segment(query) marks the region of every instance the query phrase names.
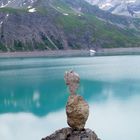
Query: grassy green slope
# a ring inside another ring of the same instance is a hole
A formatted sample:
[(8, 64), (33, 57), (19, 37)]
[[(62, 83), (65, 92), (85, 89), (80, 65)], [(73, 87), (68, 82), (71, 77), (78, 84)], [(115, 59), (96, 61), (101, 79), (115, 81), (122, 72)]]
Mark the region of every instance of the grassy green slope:
[[(62, 13), (60, 16), (56, 18), (56, 23), (62, 25), (66, 33), (72, 33), (70, 32), (78, 29), (78, 31), (77, 36), (81, 35), (85, 32), (89, 31), (93, 32), (91, 38), (90, 36), (90, 41), (95, 43), (95, 45), (99, 45), (102, 47), (110, 48), (117, 47), (139, 47), (140, 45), (140, 32), (137, 31), (133, 29), (125, 28), (121, 28), (107, 22), (99, 19), (93, 14), (88, 14), (80, 13), (72, 8), (71, 8), (62, 0), (58, 2), (59, 1), (54, 0), (53, 7), (55, 9), (59, 12)], [(139, 19), (135, 19), (135, 23), (138, 25), (140, 24)], [(69, 14), (67, 15), (62, 15), (65, 13)]]
[[(122, 28), (117, 26), (109, 23), (109, 22), (102, 20), (93, 14), (89, 13), (84, 13), (70, 6), (63, 0), (53, 0), (46, 6), (42, 6), (42, 4), (38, 3), (38, 5), (35, 5), (36, 11), (37, 9), (36, 13), (43, 17), (46, 16), (50, 18), (52, 18), (52, 24), (56, 26), (57, 28), (62, 30), (67, 39), (69, 47), (73, 49), (78, 49), (88, 47), (88, 48), (95, 47), (105, 48), (126, 47), (140, 47), (140, 32), (135, 30), (136, 29)], [(43, 36), (42, 41), (43, 39), (43, 43), (40, 45), (38, 44), (37, 48), (38, 50), (51, 49), (51, 50), (58, 49), (63, 49), (62, 42), (53, 38), (47, 36)], [(28, 14), (28, 9), (19, 9), (5, 8), (1, 8), (0, 11), (1, 12), (16, 14), (24, 12), (24, 14)], [(27, 45), (26, 44), (22, 44), (22, 42), (18, 43), (16, 43), (16, 47), (14, 51), (20, 49), (19, 51), (33, 50), (33, 48), (32, 47), (24, 49), (22, 48)], [(5, 48), (4, 44), (0, 43), (0, 50), (5, 52), (8, 48)], [(139, 18), (134, 22), (139, 26), (140, 22)], [(53, 16), (55, 12), (55, 15), (57, 12), (57, 16)], [(84, 43), (87, 45), (82, 45), (82, 43)], [(30, 44), (29, 44), (26, 46), (30, 46)], [(17, 45), (19, 44), (20, 46)]]
[(92, 32), (92, 36), (90, 37), (91, 41), (95, 43), (95, 45), (99, 44), (102, 47), (112, 48), (113, 47), (139, 47), (140, 45), (140, 39), (139, 37), (134, 35), (130, 30), (126, 29), (122, 29), (115, 26), (99, 20), (99, 19), (91, 15), (83, 15), (82, 17), (78, 17), (74, 15), (70, 15), (66, 16), (60, 16), (56, 18), (57, 24), (59, 24), (62, 26), (63, 26), (65, 32), (69, 34), (70, 33), (78, 29), (79, 32), (77, 34), (75, 31), (76, 36), (78, 36), (84, 34), (84, 32)]

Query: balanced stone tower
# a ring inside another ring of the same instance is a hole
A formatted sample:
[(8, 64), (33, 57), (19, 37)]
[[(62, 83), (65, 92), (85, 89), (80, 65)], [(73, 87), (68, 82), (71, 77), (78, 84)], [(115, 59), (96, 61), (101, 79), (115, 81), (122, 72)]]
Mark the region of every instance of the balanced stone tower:
[(66, 72), (64, 77), (65, 81), (69, 88), (70, 95), (68, 99), (67, 105), (66, 106), (67, 122), (69, 126), (73, 129), (77, 130), (81, 130), (84, 129), (86, 121), (87, 121), (89, 114), (89, 107), (85, 100), (80, 96), (75, 94), (77, 93), (76, 92), (79, 86), (80, 78), (78, 74), (73, 71), (68, 71), (70, 72)]
[(42, 140), (100, 140), (97, 136), (92, 130), (84, 128), (89, 115), (89, 107), (86, 101), (81, 96), (77, 95), (77, 90), (79, 86), (80, 80), (80, 78), (78, 74), (72, 70), (70, 71), (65, 72), (65, 76), (64, 77), (66, 84), (67, 85), (69, 89), (70, 95), (67, 102), (66, 109), (67, 118), (67, 122), (70, 127), (66, 128), (63, 128), (57, 131), (51, 135), (46, 137), (47, 138), (42, 138)]

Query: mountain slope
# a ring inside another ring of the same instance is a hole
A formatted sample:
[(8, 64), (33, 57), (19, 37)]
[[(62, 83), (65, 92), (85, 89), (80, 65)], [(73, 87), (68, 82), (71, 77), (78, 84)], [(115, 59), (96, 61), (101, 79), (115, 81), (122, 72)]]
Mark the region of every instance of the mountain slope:
[(32, 3), (32, 7), (22, 8), (18, 9), (6, 7), (0, 9), (0, 51), (22, 51), (45, 50), (70, 49), (83, 49), (92, 48), (99, 49), (105, 47), (140, 47), (140, 30), (138, 25), (140, 24), (139, 19), (131, 20), (131, 19), (118, 16), (115, 16), (100, 10), (96, 7), (91, 5), (84, 1), (80, 0), (75, 0), (74, 2), (70, 0), (39, 0)]
[(1, 0), (0, 2), (0, 6), (1, 8), (6, 7), (19, 8), (24, 8), (31, 7), (34, 3), (35, 2), (38, 0)]
[(100, 9), (108, 11), (114, 14), (121, 15), (129, 16), (133, 17), (137, 17), (140, 18), (140, 0), (85, 0), (94, 5), (97, 5)]

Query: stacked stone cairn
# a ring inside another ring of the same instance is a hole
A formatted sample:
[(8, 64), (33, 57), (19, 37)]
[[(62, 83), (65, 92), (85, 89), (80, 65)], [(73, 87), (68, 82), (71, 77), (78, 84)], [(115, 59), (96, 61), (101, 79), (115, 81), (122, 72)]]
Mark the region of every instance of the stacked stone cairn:
[(66, 108), (67, 122), (70, 127), (71, 128), (64, 128), (55, 132), (55, 133), (42, 139), (43, 140), (100, 140), (97, 136), (92, 130), (84, 128), (89, 115), (89, 106), (85, 100), (84, 100), (82, 96), (77, 95), (77, 93), (76, 93), (79, 86), (80, 80), (80, 78), (78, 74), (72, 70), (65, 72), (65, 77), (64, 75), (65, 82), (69, 89), (70, 95), (67, 102)]

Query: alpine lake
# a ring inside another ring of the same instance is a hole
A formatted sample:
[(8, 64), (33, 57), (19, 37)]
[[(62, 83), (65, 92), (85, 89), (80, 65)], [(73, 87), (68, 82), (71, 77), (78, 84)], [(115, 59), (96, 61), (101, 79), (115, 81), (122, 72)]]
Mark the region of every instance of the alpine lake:
[(84, 97), (89, 104), (90, 108), (90, 114), (85, 127), (91, 129), (103, 140), (140, 140), (140, 55), (123, 55), (121, 56), (104, 56), (82, 57), (52, 58), (5, 58), (0, 58), (0, 140), (41, 140), (41, 138), (51, 134), (57, 130), (68, 126), (66, 120), (65, 107), (69, 93), (68, 89), (64, 81), (64, 75), (65, 71), (72, 69), (80, 74), (80, 85), (77, 93)]

